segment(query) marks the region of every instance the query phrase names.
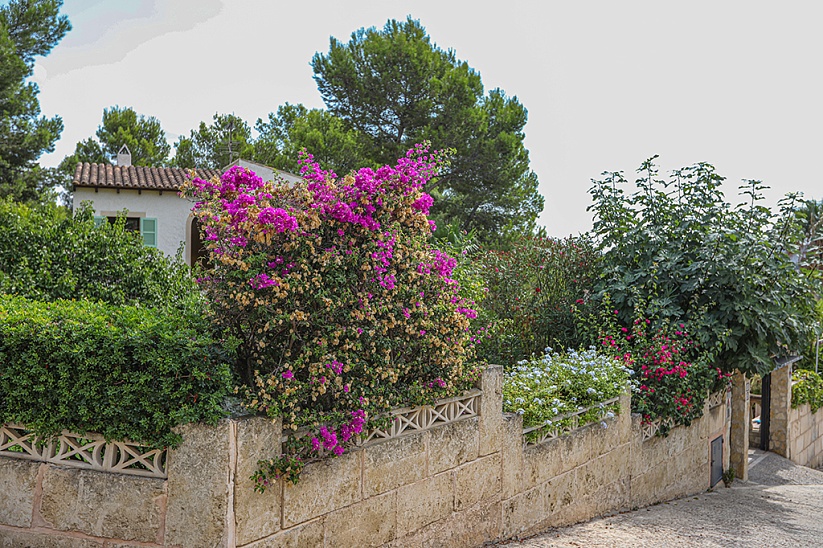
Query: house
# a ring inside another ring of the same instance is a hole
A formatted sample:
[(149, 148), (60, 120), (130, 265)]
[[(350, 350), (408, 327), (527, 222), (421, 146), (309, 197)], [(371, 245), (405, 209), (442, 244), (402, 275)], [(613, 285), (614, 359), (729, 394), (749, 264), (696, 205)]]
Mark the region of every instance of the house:
[[(126, 210), (126, 228), (139, 231), (146, 246), (156, 247), (172, 257), (183, 244), (183, 258), (189, 266), (203, 254), (197, 223), (191, 212), (193, 202), (178, 196), (178, 190), (181, 184), (190, 177), (190, 170), (179, 168), (164, 168), (133, 166), (128, 148), (124, 146), (118, 155), (117, 165), (88, 163), (81, 163), (77, 165), (72, 183), (74, 192), (73, 207), (77, 208), (84, 201), (92, 202), (96, 219), (100, 222), (107, 220), (113, 222), (119, 212)], [(217, 178), (227, 169), (235, 165), (251, 169), (265, 180), (272, 180), (277, 176), (289, 182), (301, 180), (298, 176), (245, 160), (237, 160), (223, 170), (213, 169), (196, 169), (195, 176), (205, 179)]]

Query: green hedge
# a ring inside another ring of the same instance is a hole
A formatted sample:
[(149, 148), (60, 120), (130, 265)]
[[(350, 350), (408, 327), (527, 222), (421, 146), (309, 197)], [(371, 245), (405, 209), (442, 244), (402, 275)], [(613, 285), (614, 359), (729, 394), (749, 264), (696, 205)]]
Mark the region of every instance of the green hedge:
[(220, 348), (210, 336), (208, 322), (199, 313), (181, 308), (164, 310), (81, 301), (38, 302), (20, 297), (0, 296), (0, 422), (17, 422), (25, 424), (40, 435), (49, 436), (65, 429), (81, 433), (98, 432), (110, 439), (129, 439), (154, 446), (175, 445), (181, 438), (170, 430), (176, 425), (196, 421), (214, 422), (224, 414), (221, 405), (231, 386), (230, 370)]
[(813, 371), (807, 370), (799, 370), (794, 372), (792, 378), (794, 382), (792, 388), (792, 406), (795, 407), (805, 403), (809, 404), (813, 413), (814, 413), (823, 406), (823, 377)]
[(54, 206), (30, 206), (0, 199), (0, 292), (45, 301), (57, 299), (88, 299), (118, 305), (124, 304), (157, 307), (199, 299), (199, 293), (186, 265), (182, 261), (168, 258), (160, 250), (144, 246), (140, 235), (124, 229), (124, 221), (111, 225), (95, 226), (93, 211), (85, 205), (80, 207), (73, 217), (65, 208)]

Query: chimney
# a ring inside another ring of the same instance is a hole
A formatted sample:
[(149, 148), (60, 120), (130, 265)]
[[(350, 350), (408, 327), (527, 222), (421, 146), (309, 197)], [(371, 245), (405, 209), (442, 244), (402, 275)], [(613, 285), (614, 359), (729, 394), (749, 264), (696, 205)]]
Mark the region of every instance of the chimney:
[(131, 154), (126, 144), (124, 144), (120, 149), (117, 155), (117, 166), (131, 166)]

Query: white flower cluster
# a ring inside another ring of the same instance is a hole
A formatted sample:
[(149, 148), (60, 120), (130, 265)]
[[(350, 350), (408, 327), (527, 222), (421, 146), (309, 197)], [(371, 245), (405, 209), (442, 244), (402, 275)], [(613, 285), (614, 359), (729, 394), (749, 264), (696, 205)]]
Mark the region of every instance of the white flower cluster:
[[(545, 356), (528, 360), (520, 360), (504, 377), (504, 411), (517, 413), (523, 417), (524, 427), (556, 424), (558, 416), (591, 408), (593, 410), (580, 416), (581, 423), (599, 421), (603, 410), (602, 402), (616, 397), (625, 389), (630, 372), (621, 362), (610, 355), (599, 353), (592, 347), (584, 351), (568, 350), (564, 353), (558, 353), (547, 347)], [(614, 416), (614, 411), (609, 409), (604, 416), (609, 419)]]

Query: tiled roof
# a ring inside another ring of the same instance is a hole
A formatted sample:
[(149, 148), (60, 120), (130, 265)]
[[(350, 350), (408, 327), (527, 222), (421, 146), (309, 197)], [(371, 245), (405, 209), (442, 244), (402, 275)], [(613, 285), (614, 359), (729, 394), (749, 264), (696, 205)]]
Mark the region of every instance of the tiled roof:
[[(76, 168), (75, 174), (72, 182), (74, 187), (89, 187), (152, 190), (167, 190), (176, 191), (183, 182), (190, 178), (190, 170), (179, 168), (163, 168), (132, 166), (116, 166), (108, 164), (84, 163), (79, 163)], [(216, 169), (196, 169), (195, 176), (205, 179), (210, 179), (215, 176), (219, 177), (223, 171)]]

